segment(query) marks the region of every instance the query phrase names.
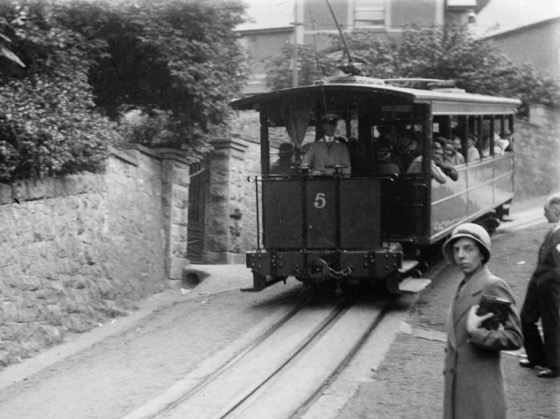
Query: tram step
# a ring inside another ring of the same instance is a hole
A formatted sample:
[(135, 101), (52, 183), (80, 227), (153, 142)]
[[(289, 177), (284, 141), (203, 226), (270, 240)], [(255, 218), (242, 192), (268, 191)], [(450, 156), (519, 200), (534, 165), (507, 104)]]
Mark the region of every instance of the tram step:
[(398, 270), (401, 274), (405, 275), (411, 271), (419, 266), (419, 261), (415, 260), (411, 260), (405, 259), (402, 263), (402, 267)]
[(431, 279), (421, 278), (407, 278), (399, 283), (399, 291), (402, 293), (417, 293), (422, 291), (431, 283)]

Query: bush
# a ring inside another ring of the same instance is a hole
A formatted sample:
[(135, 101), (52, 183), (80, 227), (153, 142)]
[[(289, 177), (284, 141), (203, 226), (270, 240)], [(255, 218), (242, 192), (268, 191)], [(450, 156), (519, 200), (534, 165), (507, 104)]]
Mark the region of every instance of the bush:
[(244, 7), (236, 0), (224, 0), (207, 3), (177, 0), (133, 0), (105, 1), (71, 0), (56, 2), (37, 0), (22, 0), (12, 2), (0, 1), (0, 24), (0, 34), (11, 37), (10, 49), (26, 66), (22, 70), (12, 60), (12, 66), (0, 66), (0, 181), (49, 176), (59, 176), (82, 171), (97, 171), (103, 168), (109, 145), (127, 141), (137, 142), (150, 147), (172, 147), (184, 150), (192, 161), (200, 159), (211, 149), (211, 140), (226, 135), (227, 120), (231, 112), (228, 104), (240, 90), (245, 79), (244, 56), (231, 30), (240, 22)]
[(80, 36), (57, 25), (55, 9), (41, 2), (27, 2), (24, 6), (2, 3), (0, 10), (14, 29), (15, 37), (12, 48), (27, 67), (19, 72), (5, 72), (0, 75), (0, 131), (1, 135), (0, 156), (0, 180), (7, 182), (23, 178), (37, 178), (47, 176), (59, 176), (84, 171), (101, 171), (108, 153), (108, 145), (119, 136), (114, 126), (95, 109), (92, 91), (87, 79), (88, 71), (93, 61), (88, 54), (88, 42)]
[(98, 59), (89, 74), (89, 80), (94, 89), (96, 104), (104, 109), (112, 120), (123, 122), (121, 133), (125, 135), (127, 141), (139, 143), (149, 147), (171, 147), (183, 150), (191, 160), (199, 160), (211, 149), (210, 140), (225, 136), (230, 112), (229, 103), (239, 92), (246, 77), (245, 56), (232, 31), (240, 22), (244, 8), (239, 1), (226, 0), (206, 2), (174, 0), (101, 1), (94, 2), (74, 1), (65, 19), (65, 24), (85, 37), (102, 41), (105, 46), (98, 51)]

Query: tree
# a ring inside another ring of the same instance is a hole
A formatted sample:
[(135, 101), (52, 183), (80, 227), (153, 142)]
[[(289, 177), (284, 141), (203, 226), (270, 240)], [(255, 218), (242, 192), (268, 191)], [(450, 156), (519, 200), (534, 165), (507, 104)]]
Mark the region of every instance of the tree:
[(0, 13), (14, 31), (12, 38), (12, 50), (25, 65), (25, 69), (0, 74), (0, 181), (9, 181), (20, 178), (51, 176), (57, 176), (85, 170), (96, 171), (103, 168), (109, 142), (118, 134), (112, 125), (95, 111), (92, 92), (86, 77), (92, 61), (87, 53), (88, 43), (84, 38), (58, 25), (56, 20), (55, 9), (45, 2), (27, 2), (20, 4), (3, 0), (0, 4)]
[(21, 61), (18, 56), (11, 51), (8, 46), (12, 42), (12, 38), (15, 34), (13, 29), (4, 18), (0, 17), (0, 72), (4, 72), (9, 71), (9, 67), (13, 65), (24, 67), (26, 66)]
[(245, 78), (244, 56), (231, 31), (242, 20), (244, 6), (235, 0), (216, 0), (207, 2), (182, 0), (131, 0), (109, 1), (68, 0), (57, 2), (45, 0), (0, 1), (0, 14), (12, 30), (10, 50), (26, 67), (0, 73), (0, 181), (9, 181), (19, 178), (63, 175), (85, 170), (102, 171), (108, 152), (108, 145), (130, 140), (152, 147), (173, 147), (183, 150), (192, 161), (200, 160), (211, 148), (210, 139), (225, 136), (230, 101), (239, 91)]
[[(529, 104), (542, 104), (555, 108), (560, 108), (560, 87), (552, 78), (541, 75), (529, 63), (520, 67), (515, 65), (489, 42), (475, 39), (464, 29), (457, 27), (436, 27), (428, 28), (408, 27), (403, 30), (402, 36), (399, 40), (383, 42), (371, 36), (370, 32), (353, 32), (347, 35), (347, 41), (354, 61), (363, 63), (364, 74), (383, 79), (388, 78), (430, 78), (454, 80), (458, 87), (472, 93), (519, 98), (523, 102), (519, 115), (527, 118)], [(280, 78), (278, 69), (269, 69), (267, 76), (269, 85), (278, 88), (289, 87), (286, 76)], [(302, 49), (300, 55), (302, 63), (309, 62), (314, 54), (310, 49)], [(342, 50), (342, 42), (335, 37), (333, 50)], [(323, 75), (330, 75), (327, 70)], [(283, 56), (286, 61), (285, 50)]]
[[(224, 135), (230, 110), (228, 104), (240, 90), (246, 78), (245, 57), (233, 34), (233, 28), (242, 21), (244, 5), (232, 0), (206, 2), (177, 0), (124, 0), (91, 2), (75, 1), (70, 4), (63, 20), (65, 25), (88, 39), (102, 40), (105, 46), (97, 51), (98, 57), (89, 74), (89, 80), (94, 90), (96, 103), (112, 120), (121, 120), (122, 132), (130, 139), (148, 146), (173, 147), (185, 150), (192, 160), (197, 160), (211, 149), (210, 139)], [(149, 139), (146, 132), (155, 133)]]
[[(313, 49), (309, 46), (303, 45), (298, 45), (298, 86), (312, 85), (314, 81), (321, 79), (324, 76), (328, 76), (336, 73), (336, 67), (326, 54), (319, 53), (315, 54)], [(268, 87), (274, 90), (291, 87), (293, 83), (293, 63), (294, 51), (293, 46), (287, 46), (282, 49), (280, 56), (270, 58), (265, 61), (265, 67), (267, 75), (266, 82)]]

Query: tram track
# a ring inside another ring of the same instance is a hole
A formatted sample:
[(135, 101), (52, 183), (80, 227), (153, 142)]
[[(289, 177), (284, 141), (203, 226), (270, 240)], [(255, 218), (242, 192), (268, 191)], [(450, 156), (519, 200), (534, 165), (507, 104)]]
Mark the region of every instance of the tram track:
[[(340, 409), (341, 397), (351, 395), (351, 390), (344, 388), (346, 381), (364, 379), (362, 368), (356, 374), (356, 365), (360, 359), (363, 368), (364, 352), (377, 353), (380, 346), (385, 344), (377, 338), (389, 327), (398, 330), (399, 318), (392, 319), (392, 326), (386, 325), (384, 319), (393, 317), (393, 313), (403, 309), (396, 300), (385, 300), (374, 302), (370, 300), (365, 304), (356, 300), (335, 306), (326, 317), (324, 311), (319, 317), (310, 306), (308, 301), (295, 308), (249, 348), (191, 391), (151, 416), (141, 416), (153, 418), (264, 418), (271, 419), (332, 417), (333, 407)], [(513, 231), (540, 223), (532, 213), (523, 214), (514, 222), (508, 223), (504, 229)], [(298, 341), (289, 347), (288, 352), (279, 342), (297, 336)], [(430, 277), (437, 276), (443, 267), (439, 262), (430, 268)], [(314, 317), (315, 324), (311, 329), (307, 323), (306, 316)], [(372, 340), (377, 340), (377, 347), (372, 350)], [(306, 329), (305, 338), (298, 333)]]
[(156, 409), (140, 409), (126, 418), (249, 418), (253, 417), (286, 418), (304, 410), (340, 371), (358, 350), (380, 321), (391, 305), (389, 300), (372, 303), (371, 298), (368, 302), (349, 300), (328, 308), (315, 306), (308, 300), (295, 307), (239, 354), (216, 369), (193, 386)]

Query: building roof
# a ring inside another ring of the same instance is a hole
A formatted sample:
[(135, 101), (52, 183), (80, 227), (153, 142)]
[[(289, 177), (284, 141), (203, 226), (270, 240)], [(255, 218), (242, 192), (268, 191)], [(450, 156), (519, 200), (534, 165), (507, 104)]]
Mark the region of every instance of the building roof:
[(560, 1), (556, 0), (492, 0), (476, 15), (476, 22), (470, 28), (474, 36), (485, 38), (517, 30), (544, 21), (560, 17)]

